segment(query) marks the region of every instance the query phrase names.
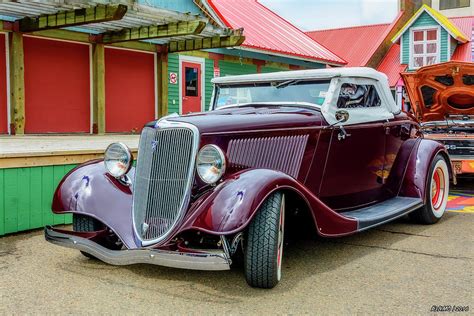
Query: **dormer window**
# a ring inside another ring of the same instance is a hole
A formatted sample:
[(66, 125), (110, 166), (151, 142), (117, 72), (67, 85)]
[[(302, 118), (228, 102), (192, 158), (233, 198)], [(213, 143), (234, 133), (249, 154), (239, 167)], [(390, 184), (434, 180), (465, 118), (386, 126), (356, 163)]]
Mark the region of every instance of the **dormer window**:
[(439, 28), (433, 28), (431, 29), (416, 29), (412, 30), (412, 42), (411, 49), (410, 68), (414, 69), (419, 68), (423, 66), (431, 65), (439, 62), (439, 55), (440, 50), (439, 39)]

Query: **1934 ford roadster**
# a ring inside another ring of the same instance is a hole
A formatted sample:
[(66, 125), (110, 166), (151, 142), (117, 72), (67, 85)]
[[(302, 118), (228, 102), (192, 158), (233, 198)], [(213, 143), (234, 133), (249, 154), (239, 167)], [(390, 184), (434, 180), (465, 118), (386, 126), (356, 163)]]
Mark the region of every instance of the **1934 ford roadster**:
[(307, 214), (319, 236), (340, 237), (369, 229), (408, 214), (416, 221), (426, 224), (436, 223), (445, 211), (451, 173), (451, 164), (445, 147), (436, 141), (423, 139), (415, 118), (397, 109), (390, 92), (386, 76), (368, 68), (337, 68), (215, 78), (211, 111), (180, 116), (172, 115), (146, 125), (141, 134), (136, 167), (132, 166), (133, 157), (129, 149), (121, 143), (110, 144), (105, 153), (105, 158), (80, 165), (66, 175), (55, 192), (52, 209), (56, 213), (73, 213), (73, 231), (45, 227), (46, 240), (59, 245), (78, 249), (86, 255), (116, 265), (147, 263), (171, 267), (207, 270), (225, 270), (230, 268), (232, 256), (242, 254), (247, 282), (252, 286), (266, 288), (274, 287), (280, 281), (285, 227), (300, 214)]

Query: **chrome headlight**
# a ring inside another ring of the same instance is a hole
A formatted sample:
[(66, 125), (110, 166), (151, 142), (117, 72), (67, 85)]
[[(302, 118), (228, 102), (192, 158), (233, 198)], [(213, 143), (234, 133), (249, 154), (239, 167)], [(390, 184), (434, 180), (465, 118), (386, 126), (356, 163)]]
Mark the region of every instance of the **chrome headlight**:
[(133, 156), (129, 148), (125, 144), (121, 143), (111, 143), (107, 148), (104, 155), (104, 162), (107, 172), (111, 175), (116, 178), (120, 178), (124, 175), (130, 170), (133, 160)]
[(206, 145), (202, 147), (197, 156), (197, 172), (202, 181), (208, 184), (214, 184), (221, 178), (225, 171), (226, 162), (224, 154), (220, 148), (215, 145)]

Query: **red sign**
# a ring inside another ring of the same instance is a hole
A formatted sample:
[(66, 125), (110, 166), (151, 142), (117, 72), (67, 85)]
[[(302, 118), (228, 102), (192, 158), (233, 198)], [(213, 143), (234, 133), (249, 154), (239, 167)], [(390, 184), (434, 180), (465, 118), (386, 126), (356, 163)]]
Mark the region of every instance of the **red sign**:
[(172, 84), (177, 84), (177, 74), (172, 72), (169, 75), (169, 83)]
[(218, 67), (214, 67), (214, 77), (220, 77), (220, 68)]

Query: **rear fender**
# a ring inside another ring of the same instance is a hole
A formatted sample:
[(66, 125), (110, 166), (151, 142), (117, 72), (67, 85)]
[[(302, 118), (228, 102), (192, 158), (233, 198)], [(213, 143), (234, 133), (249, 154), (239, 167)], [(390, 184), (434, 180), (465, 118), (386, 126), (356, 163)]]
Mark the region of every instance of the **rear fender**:
[[(137, 248), (137, 244), (134, 237), (132, 221), (132, 190), (131, 186), (125, 186), (107, 173), (102, 160), (96, 160), (78, 166), (69, 172), (60, 183), (54, 195), (53, 200), (52, 209), (54, 213), (74, 213), (87, 215), (98, 220), (114, 231), (114, 232), (128, 248)], [(132, 167), (128, 174), (129, 178), (133, 181), (135, 169)]]
[(445, 148), (441, 143), (427, 139), (421, 139), (417, 147), (415, 147), (409, 158), (403, 180), (399, 195), (402, 196), (420, 198), (425, 200), (427, 192), (427, 182), (428, 184), (430, 167), (434, 158), (439, 154), (445, 159), (448, 166), (450, 180), (453, 178), (452, 168), (448, 153)]
[(290, 190), (296, 192), (306, 203), (312, 215), (319, 234), (323, 236), (340, 236), (357, 232), (357, 221), (341, 216), (323, 203), (298, 181), (281, 172), (265, 169), (251, 169), (234, 174), (226, 179), (212, 191), (199, 199), (194, 204), (180, 230), (198, 230), (212, 234), (225, 235), (236, 233), (246, 228), (263, 202), (269, 195), (278, 190)]

